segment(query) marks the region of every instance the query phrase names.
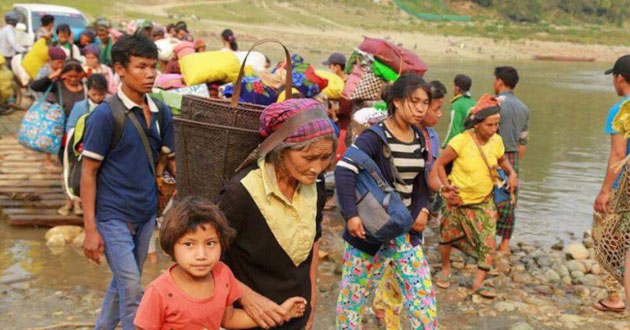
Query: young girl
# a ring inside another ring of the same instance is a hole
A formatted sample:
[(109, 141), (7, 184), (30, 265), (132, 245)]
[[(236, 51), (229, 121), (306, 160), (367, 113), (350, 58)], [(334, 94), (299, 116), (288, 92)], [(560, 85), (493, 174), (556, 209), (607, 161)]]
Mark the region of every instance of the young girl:
[[(87, 99), (75, 103), (66, 121), (66, 125), (65, 130), (69, 139), (80, 117), (87, 114), (91, 113), (98, 105), (104, 101), (107, 90), (107, 82), (104, 76), (100, 74), (92, 74), (87, 80)], [(64, 206), (58, 209), (58, 213), (65, 216), (69, 215), (73, 210), (75, 215), (80, 216), (84, 214), (81, 206), (80, 199), (66, 196), (66, 202)], [(64, 158), (64, 171), (70, 170), (72, 164), (66, 164), (65, 161), (68, 158)], [(73, 146), (68, 145), (69, 141), (67, 139), (66, 143), (67, 148), (71, 148), (67, 152), (73, 152), (72, 150)]]
[[(368, 297), (380, 280), (386, 268), (390, 267), (393, 274), (400, 286), (410, 317), (411, 329), (437, 330), (436, 303), (429, 266), (425, 259), (420, 244), (429, 213), (429, 190), (424, 170), (427, 159), (426, 142), (422, 133), (415, 125), (423, 119), (431, 99), (430, 90), (419, 75), (405, 73), (394, 83), (387, 93), (388, 118), (373, 127), (384, 132), (386, 142), (372, 129), (363, 132), (355, 141), (352, 148), (358, 148), (370, 157), (399, 195), (415, 221), (411, 231), (383, 244), (367, 240), (365, 226), (357, 210), (356, 181), (360, 166), (345, 155), (337, 164), (335, 171), (336, 186), (341, 212), (347, 223), (343, 234), (344, 244), (342, 279), (337, 305), (336, 329), (362, 329), (361, 313), (368, 304)], [(398, 175), (393, 174), (392, 162)], [(385, 144), (390, 149), (385, 152)]]
[[(258, 325), (241, 309), (236, 309), (231, 305), (240, 298), (240, 285), (228, 267), (219, 260), (222, 252), (229, 244), (235, 232), (229, 226), (223, 214), (215, 205), (200, 197), (186, 197), (168, 212), (160, 231), (161, 247), (176, 262), (167, 271), (147, 286), (143, 298), (137, 311), (134, 323), (138, 329), (218, 329), (222, 327), (232, 329), (254, 328)], [(306, 307), (305, 298), (295, 297), (286, 300), (281, 306), (287, 311), (288, 319), (302, 316)]]

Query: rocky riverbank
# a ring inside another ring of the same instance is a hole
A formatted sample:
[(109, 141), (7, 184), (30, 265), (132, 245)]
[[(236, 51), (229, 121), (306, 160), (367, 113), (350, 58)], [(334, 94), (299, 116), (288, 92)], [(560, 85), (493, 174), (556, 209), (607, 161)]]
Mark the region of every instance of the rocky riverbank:
[[(436, 288), (441, 329), (508, 329), (515, 330), (538, 329), (610, 329), (615, 330), (630, 329), (630, 313), (605, 313), (594, 310), (590, 305), (606, 295), (602, 280), (602, 271), (594, 259), (593, 240), (586, 232), (581, 242), (564, 245), (560, 242), (550, 247), (524, 243), (515, 243), (510, 257), (499, 259), (496, 264), (499, 274), (489, 279), (488, 284), (494, 287), (499, 296), (493, 300), (471, 297), (470, 290), (476, 266), (474, 260), (456, 252), (452, 256), (452, 287), (446, 290)], [(110, 274), (106, 266), (97, 266), (86, 261), (80, 250), (81, 230), (74, 229), (41, 231), (40, 242), (31, 249), (42, 249), (37, 253), (28, 253), (20, 263), (32, 262), (28, 258), (43, 258), (50, 259), (47, 265), (27, 276), (0, 279), (0, 323), (3, 329), (34, 329), (38, 327), (57, 326), (52, 329), (89, 329), (97, 317)], [(334, 330), (335, 303), (341, 278), (341, 253), (344, 246), (340, 236), (342, 221), (336, 212), (328, 212), (325, 220), (319, 271), (315, 330)], [(441, 269), (435, 229), (428, 229), (424, 251), (434, 273)], [(162, 254), (157, 265), (146, 264), (143, 281), (145, 285), (167, 268), (171, 262)], [(364, 329), (371, 330), (379, 328), (374, 317), (366, 315)], [(48, 245), (43, 242), (45, 235), (48, 240)]]
[[(498, 297), (492, 300), (470, 295), (476, 264), (475, 260), (457, 252), (451, 256), (453, 271), (450, 289), (436, 288), (441, 329), (510, 329), (515, 330), (538, 329), (630, 329), (630, 313), (605, 313), (592, 309), (592, 303), (606, 297), (606, 291), (603, 286), (603, 271), (595, 260), (594, 241), (586, 231), (582, 241), (565, 245), (562, 241), (547, 247), (519, 242), (513, 245), (511, 256), (499, 258), (496, 262), (497, 274), (486, 282), (497, 291)], [(341, 250), (343, 246), (339, 234), (343, 228), (336, 215), (331, 213), (326, 221), (323, 244), (324, 260), (320, 268), (320, 281), (319, 286), (323, 299), (335, 300), (340, 276)], [(423, 249), (434, 274), (441, 269), (440, 258), (437, 248), (437, 228), (427, 230), (429, 235)], [(377, 327), (373, 317), (365, 317), (369, 330)], [(327, 310), (334, 311), (334, 302)]]

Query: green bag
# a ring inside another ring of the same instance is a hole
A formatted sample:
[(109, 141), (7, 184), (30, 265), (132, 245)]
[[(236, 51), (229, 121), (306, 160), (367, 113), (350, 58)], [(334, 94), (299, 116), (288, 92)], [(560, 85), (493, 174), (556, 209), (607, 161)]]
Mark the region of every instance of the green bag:
[(387, 82), (397, 81), (399, 74), (381, 62), (376, 59), (374, 59), (373, 66), (373, 71), (376, 76), (381, 78)]

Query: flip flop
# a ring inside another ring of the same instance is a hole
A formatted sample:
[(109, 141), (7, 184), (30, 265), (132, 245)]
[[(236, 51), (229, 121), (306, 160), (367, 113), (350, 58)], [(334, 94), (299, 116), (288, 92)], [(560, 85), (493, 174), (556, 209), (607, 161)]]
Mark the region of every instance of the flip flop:
[(493, 299), (496, 297), (496, 293), (493, 292), (491, 288), (487, 287), (480, 287), (473, 292), (473, 295), (478, 295), (485, 298), (489, 299)]
[(591, 306), (595, 309), (600, 311), (607, 312), (622, 313), (625, 311), (625, 307), (613, 307), (609, 306), (604, 303), (604, 299), (602, 299), (598, 301), (597, 302), (598, 305), (594, 304)]
[(436, 273), (435, 278), (436, 278), (435, 285), (443, 289), (447, 289), (449, 288), (451, 284), (450, 282), (451, 274), (449, 273), (450, 274), (446, 277), (443, 275), (442, 274), (441, 270), (440, 272)]

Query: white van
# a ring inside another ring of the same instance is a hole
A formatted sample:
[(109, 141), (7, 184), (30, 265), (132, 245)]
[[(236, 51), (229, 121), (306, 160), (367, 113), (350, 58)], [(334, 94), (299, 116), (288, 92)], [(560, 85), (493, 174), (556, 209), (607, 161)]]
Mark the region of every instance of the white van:
[(19, 19), (16, 28), (17, 32), (16, 36), (19, 43), (28, 48), (34, 43), (35, 33), (40, 26), (40, 21), (41, 17), (47, 14), (54, 16), (54, 23), (55, 27), (64, 23), (69, 25), (75, 38), (78, 39), (80, 34), (87, 28), (87, 20), (84, 14), (75, 8), (63, 6), (43, 4), (33, 4), (15, 3), (12, 8), (17, 12)]

